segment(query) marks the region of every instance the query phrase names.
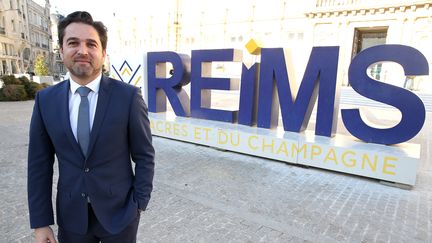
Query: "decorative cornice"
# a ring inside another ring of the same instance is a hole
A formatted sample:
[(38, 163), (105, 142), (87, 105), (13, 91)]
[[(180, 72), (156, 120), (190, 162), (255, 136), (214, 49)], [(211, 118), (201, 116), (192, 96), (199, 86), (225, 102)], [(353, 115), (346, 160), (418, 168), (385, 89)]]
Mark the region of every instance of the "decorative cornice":
[(314, 18), (325, 18), (336, 17), (355, 16), (374, 15), (402, 13), (419, 11), (421, 9), (432, 10), (432, 3), (424, 3), (410, 4), (394, 6), (377, 6), (371, 7), (365, 6), (357, 7), (353, 6), (349, 9), (347, 6), (343, 7), (335, 6), (337, 7), (318, 7), (313, 11), (305, 13), (306, 17), (311, 19)]

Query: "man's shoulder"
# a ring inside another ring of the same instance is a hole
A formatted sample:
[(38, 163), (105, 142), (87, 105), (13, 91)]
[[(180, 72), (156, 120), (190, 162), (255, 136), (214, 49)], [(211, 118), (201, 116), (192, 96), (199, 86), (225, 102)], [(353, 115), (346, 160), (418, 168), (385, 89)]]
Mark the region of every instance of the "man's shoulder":
[(59, 93), (63, 91), (69, 87), (69, 83), (68, 80), (63, 80), (65, 81), (62, 81), (57, 84), (49, 86), (39, 91), (38, 92), (39, 96), (51, 96)]
[(116, 89), (120, 89), (127, 90), (130, 92), (137, 91), (135, 90), (140, 89), (137, 87), (132, 85), (125, 82), (123, 82), (119, 80), (108, 77), (105, 76), (104, 78), (107, 83)]

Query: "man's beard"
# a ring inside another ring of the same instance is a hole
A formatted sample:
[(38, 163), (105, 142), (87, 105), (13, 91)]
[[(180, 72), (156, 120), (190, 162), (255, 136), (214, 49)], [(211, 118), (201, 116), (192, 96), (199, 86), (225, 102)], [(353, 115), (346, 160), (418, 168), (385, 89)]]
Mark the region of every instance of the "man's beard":
[(102, 68), (101, 67), (97, 69), (98, 68), (93, 68), (93, 66), (89, 65), (91, 66), (82, 67), (78, 65), (76, 67), (75, 65), (69, 70), (71, 74), (79, 78), (86, 78), (91, 77), (97, 74), (100, 74), (102, 70)]

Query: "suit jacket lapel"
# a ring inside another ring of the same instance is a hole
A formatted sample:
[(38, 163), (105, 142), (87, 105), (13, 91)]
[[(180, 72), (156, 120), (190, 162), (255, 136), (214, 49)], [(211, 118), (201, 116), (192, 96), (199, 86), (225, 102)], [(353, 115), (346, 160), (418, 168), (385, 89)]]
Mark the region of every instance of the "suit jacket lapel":
[(67, 137), (76, 153), (83, 155), (78, 143), (73, 134), (70, 121), (69, 104), (70, 80), (66, 80), (65, 82), (60, 85), (64, 85), (61, 89), (60, 96), (60, 103), (63, 107), (64, 108), (60, 109), (60, 114), (63, 127)]
[(87, 157), (91, 154), (93, 148), (100, 130), (101, 125), (102, 125), (109, 102), (111, 93), (111, 83), (108, 77), (102, 76), (99, 91), (96, 110), (93, 124), (90, 136), (90, 142)]

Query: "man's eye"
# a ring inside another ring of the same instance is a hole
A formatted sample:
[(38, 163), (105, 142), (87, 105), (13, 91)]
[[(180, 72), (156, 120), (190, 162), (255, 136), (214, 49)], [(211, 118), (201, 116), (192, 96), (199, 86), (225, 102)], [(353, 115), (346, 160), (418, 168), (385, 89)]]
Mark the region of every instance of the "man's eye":
[(70, 46), (74, 46), (78, 45), (78, 42), (77, 42), (71, 41), (73, 42), (68, 42), (69, 47)]

